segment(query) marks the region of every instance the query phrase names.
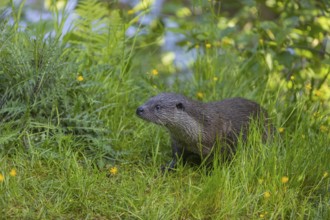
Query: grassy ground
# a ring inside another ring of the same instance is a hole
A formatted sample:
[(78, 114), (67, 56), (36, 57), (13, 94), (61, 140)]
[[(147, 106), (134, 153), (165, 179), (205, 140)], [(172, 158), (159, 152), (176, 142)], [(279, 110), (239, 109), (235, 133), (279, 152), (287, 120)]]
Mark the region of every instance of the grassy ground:
[[(1, 172), (3, 179), (0, 186), (1, 196), (1, 210), (3, 218), (60, 219), (76, 218), (83, 219), (248, 219), (264, 218), (269, 219), (327, 219), (329, 215), (329, 159), (327, 146), (329, 142), (325, 135), (318, 135), (302, 138), (303, 130), (287, 137), (283, 142), (279, 141), (265, 145), (253, 139), (248, 145), (239, 149), (235, 158), (230, 164), (215, 165), (211, 173), (202, 167), (180, 166), (176, 171), (163, 175), (158, 168), (168, 157), (169, 148), (163, 134), (155, 128), (146, 125), (135, 133), (133, 141), (121, 143), (140, 152), (125, 156), (113, 166), (117, 169), (98, 169), (89, 161), (72, 150), (72, 143), (64, 141), (58, 151), (46, 146), (42, 149), (30, 149), (28, 153), (19, 148), (12, 156), (1, 156)], [(157, 151), (158, 147), (165, 150)], [(140, 150), (145, 147), (149, 150)]]
[[(9, 152), (0, 154), (0, 172), (2, 176), (0, 187), (1, 216), (5, 218), (46, 219), (67, 219), (71, 218), (86, 219), (260, 219), (327, 219), (329, 215), (329, 194), (330, 178), (329, 137), (327, 133), (312, 129), (308, 119), (294, 121), (281, 133), (282, 139), (263, 145), (256, 136), (251, 135), (249, 144), (240, 147), (232, 162), (225, 164), (215, 164), (211, 173), (206, 168), (195, 166), (179, 166), (176, 171), (163, 175), (158, 168), (170, 158), (170, 148), (167, 134), (163, 129), (147, 123), (135, 117), (135, 108), (150, 96), (142, 91), (136, 99), (136, 93), (129, 93), (116, 103), (117, 110), (113, 111), (107, 122), (111, 130), (111, 144), (119, 153), (114, 163), (109, 163), (101, 168), (93, 162), (93, 157), (87, 156), (79, 150), (79, 144), (71, 134), (58, 133), (43, 142), (44, 144), (36, 146), (31, 145), (28, 150), (18, 144), (11, 147)], [(303, 112), (302, 105), (296, 104), (296, 114), (308, 117), (313, 112)], [(275, 110), (270, 107), (269, 111), (276, 117)], [(231, 88), (223, 88), (224, 92)], [(133, 72), (127, 78), (133, 77)], [(268, 107), (276, 104), (270, 103)]]
[[(42, 43), (42, 38), (25, 37), (10, 29), (9, 33), (3, 28), (1, 34), (0, 90), (5, 94), (0, 100), (0, 218), (5, 219), (330, 219), (330, 159), (329, 154), (330, 138), (326, 123), (328, 111), (317, 98), (311, 101), (309, 93), (299, 93), (294, 101), (289, 101), (293, 82), (282, 80), (279, 72), (268, 73), (263, 61), (256, 65), (263, 58), (257, 55), (242, 59), (239, 53), (224, 50), (219, 53), (215, 47), (205, 53), (201, 53), (192, 68), (194, 75), (185, 81), (175, 80), (175, 74), (163, 74), (159, 67), (157, 52), (145, 53), (150, 48), (135, 51), (134, 42), (129, 42), (124, 51), (121, 44), (99, 42), (93, 42), (90, 49), (94, 56), (73, 46), (72, 54), (62, 45)], [(269, 112), (281, 136), (268, 143), (261, 143), (257, 133), (252, 133), (247, 144), (238, 146), (237, 153), (231, 162), (218, 164), (214, 163), (212, 168), (185, 165), (181, 165), (173, 172), (162, 174), (159, 168), (170, 159), (169, 137), (165, 130), (135, 117), (135, 109), (151, 96), (163, 91), (179, 92), (196, 99), (207, 101), (236, 96), (241, 96), (260, 102)], [(108, 57), (122, 55), (121, 59), (108, 59)], [(84, 40), (77, 45), (89, 45)], [(173, 83), (167, 84), (169, 77)], [(102, 36), (108, 42), (109, 38)]]

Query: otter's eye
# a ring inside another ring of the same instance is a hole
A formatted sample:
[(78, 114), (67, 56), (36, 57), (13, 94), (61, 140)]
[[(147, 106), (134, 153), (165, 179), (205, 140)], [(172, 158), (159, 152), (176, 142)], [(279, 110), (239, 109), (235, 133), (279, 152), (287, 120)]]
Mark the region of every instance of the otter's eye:
[(160, 105), (156, 105), (155, 108), (155, 110), (160, 110), (161, 109)]
[(184, 110), (184, 107), (182, 103), (177, 103), (179, 104), (176, 104), (177, 109), (182, 110)]

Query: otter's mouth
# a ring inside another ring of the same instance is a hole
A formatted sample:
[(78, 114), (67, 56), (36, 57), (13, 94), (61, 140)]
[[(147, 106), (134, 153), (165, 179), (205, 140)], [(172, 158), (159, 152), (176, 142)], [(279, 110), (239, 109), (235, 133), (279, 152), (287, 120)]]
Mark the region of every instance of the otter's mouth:
[(151, 122), (155, 124), (165, 126), (165, 123), (161, 121), (161, 120), (156, 117), (150, 117), (150, 113), (146, 110), (145, 109), (143, 106), (139, 106), (141, 107), (138, 107), (136, 111), (136, 115), (140, 118), (146, 121)]
[(136, 111), (136, 115), (140, 118), (147, 121), (153, 121), (151, 120), (147, 117), (146, 116), (145, 112), (146, 113), (144, 106), (143, 108), (143, 106), (139, 106), (141, 107), (138, 107)]

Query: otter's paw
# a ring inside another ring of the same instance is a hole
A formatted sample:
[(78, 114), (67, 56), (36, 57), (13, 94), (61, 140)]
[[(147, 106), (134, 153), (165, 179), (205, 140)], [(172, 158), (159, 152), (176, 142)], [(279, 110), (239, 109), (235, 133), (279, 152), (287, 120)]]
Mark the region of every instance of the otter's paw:
[(177, 161), (176, 163), (176, 160), (172, 160), (172, 161), (165, 165), (162, 165), (160, 169), (161, 169), (162, 173), (165, 173), (165, 171), (173, 171), (175, 169)]

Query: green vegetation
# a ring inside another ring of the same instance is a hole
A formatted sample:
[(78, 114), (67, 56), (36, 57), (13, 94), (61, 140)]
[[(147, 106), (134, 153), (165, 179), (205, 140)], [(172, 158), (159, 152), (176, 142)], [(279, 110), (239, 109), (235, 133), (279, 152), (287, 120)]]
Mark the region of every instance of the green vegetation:
[[(62, 30), (66, 17), (60, 17), (57, 9), (53, 8), (54, 22), (41, 22), (30, 24), (22, 31), (21, 23), (23, 6), (13, 7), (10, 15), (0, 16), (0, 107), (0, 217), (6, 219), (329, 219), (330, 215), (330, 122), (329, 45), (330, 15), (326, 8), (327, 1), (268, 1), (259, 7), (266, 7), (275, 16), (266, 19), (258, 13), (258, 5), (252, 1), (237, 1), (244, 5), (232, 15), (230, 10), (208, 1), (194, 1), (189, 9), (171, 2), (164, 8), (169, 18), (179, 23), (177, 28), (164, 27), (162, 22), (155, 22), (149, 27), (141, 27), (134, 12), (141, 10), (143, 15), (148, 9), (125, 10), (114, 8), (115, 4), (109, 4), (110, 9), (94, 0), (81, 2), (74, 12), (81, 17), (73, 22), (74, 28), (63, 35)], [(203, 101), (218, 100), (228, 97), (241, 96), (258, 101), (268, 110), (281, 136), (266, 144), (261, 143), (257, 133), (252, 133), (247, 144), (239, 145), (237, 153), (231, 162), (219, 164), (215, 162), (211, 170), (202, 166), (180, 165), (175, 172), (161, 174), (159, 167), (170, 159), (169, 137), (165, 130), (141, 120), (135, 116), (135, 109), (149, 97), (163, 91), (174, 91)], [(166, 30), (186, 35), (179, 45), (190, 50), (196, 49), (197, 59), (190, 65), (193, 75), (184, 75), (173, 63), (165, 61), (169, 54), (163, 54), (159, 45)], [(132, 24), (138, 30), (147, 29), (146, 33), (128, 37), (124, 34)]]

